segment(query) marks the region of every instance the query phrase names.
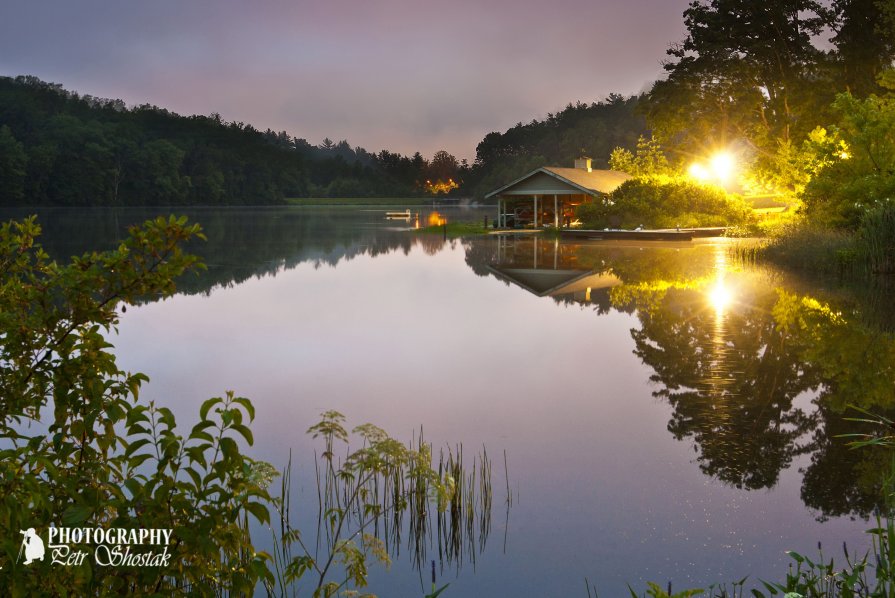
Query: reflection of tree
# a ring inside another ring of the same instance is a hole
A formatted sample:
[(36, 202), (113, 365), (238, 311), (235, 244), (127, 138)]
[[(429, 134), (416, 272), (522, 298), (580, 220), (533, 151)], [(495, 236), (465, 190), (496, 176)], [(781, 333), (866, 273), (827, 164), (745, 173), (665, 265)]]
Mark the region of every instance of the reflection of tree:
[(804, 451), (797, 441), (816, 424), (803, 410), (792, 407), (795, 397), (816, 385), (818, 380), (810, 368), (804, 368), (795, 354), (788, 350), (785, 337), (777, 330), (766, 309), (774, 295), (754, 295), (752, 308), (725, 315), (723, 323), (714, 309), (706, 305), (705, 293), (687, 288), (655, 292), (645, 291), (640, 294), (638, 312), (641, 328), (632, 332), (636, 345), (635, 353), (656, 371), (651, 380), (663, 386), (653, 395), (668, 400), (675, 411), (667, 428), (677, 439), (692, 438), (699, 449), (698, 461), (702, 471), (738, 487), (753, 489), (770, 487), (775, 484), (782, 469), (789, 466), (793, 458)]
[[(537, 255), (539, 267), (551, 268), (553, 250), (561, 267), (611, 273), (624, 281), (609, 292), (612, 309), (636, 314), (641, 326), (632, 331), (636, 355), (654, 370), (655, 396), (668, 401), (673, 411), (667, 428), (678, 440), (691, 439), (698, 454), (697, 461), (702, 472), (739, 488), (754, 489), (774, 487), (781, 473), (798, 455), (810, 455), (810, 462), (803, 470), (802, 499), (822, 517), (844, 515), (867, 516), (881, 501), (879, 472), (886, 470), (888, 455), (873, 450), (850, 450), (841, 434), (857, 431), (854, 422), (847, 421), (847, 405), (854, 404), (895, 416), (895, 343), (887, 317), (892, 303), (871, 294), (840, 288), (824, 293), (823, 301), (806, 293), (804, 285), (777, 274), (736, 271), (728, 266), (725, 247), (706, 245), (639, 247), (608, 243), (567, 244)], [(486, 264), (531, 267), (536, 250), (531, 239), (517, 238), (498, 248), (493, 242), (475, 241), (467, 245), (466, 261), (480, 276), (489, 274)], [(712, 299), (717, 284), (734, 298), (729, 304)], [(580, 303), (580, 298), (552, 297), (560, 304)]]
[[(883, 505), (883, 491), (881, 474), (889, 470), (892, 453), (878, 447), (872, 450), (851, 448), (840, 435), (861, 432), (871, 432), (872, 428), (845, 419), (850, 415), (834, 411), (825, 402), (820, 401), (818, 407), (819, 419), (825, 424), (818, 427), (809, 446), (811, 453), (811, 464), (804, 469), (801, 496), (807, 506), (818, 511), (821, 518), (848, 515), (866, 517)], [(890, 409), (887, 414), (890, 418), (894, 411)]]
[[(707, 283), (665, 280), (613, 289), (614, 306), (635, 306), (642, 328), (631, 332), (636, 344), (635, 353), (656, 371), (651, 379), (662, 386), (653, 395), (667, 399), (674, 410), (668, 429), (677, 439), (692, 438), (696, 445), (700, 470), (725, 482), (748, 489), (769, 488), (776, 484), (780, 472), (799, 454), (811, 454), (811, 463), (804, 471), (802, 494), (805, 504), (826, 516), (849, 514), (865, 516), (880, 502), (880, 474), (887, 456), (868, 450), (851, 451), (839, 435), (855, 431), (855, 424), (843, 418), (848, 403), (892, 411), (895, 401), (892, 371), (895, 366), (895, 343), (891, 335), (864, 326), (853, 304), (849, 313), (855, 320), (846, 320), (840, 312), (813, 298), (778, 290), (781, 280), (744, 283), (748, 277), (739, 276), (738, 302), (722, 313), (707, 301)], [(807, 413), (793, 403), (801, 394), (817, 390), (813, 412)]]
[[(415, 245), (421, 245), (428, 254), (438, 253), (444, 246), (442, 237), (412, 234), (397, 227), (383, 226), (382, 213), (349, 209), (232, 208), (228, 209), (177, 209), (202, 226), (208, 241), (193, 243), (188, 249), (203, 258), (208, 268), (194, 276), (186, 276), (178, 281), (178, 290), (189, 294), (210, 292), (213, 288), (234, 286), (254, 277), (276, 275), (280, 270), (293, 268), (303, 263), (310, 263), (317, 267), (335, 264), (362, 255), (376, 256), (400, 250), (407, 254)], [(40, 242), (54, 259), (66, 260), (71, 255), (114, 247), (124, 235), (127, 227), (164, 212), (138, 209), (109, 210), (97, 209), (77, 211), (57, 209), (45, 211), (38, 216), (44, 232)]]

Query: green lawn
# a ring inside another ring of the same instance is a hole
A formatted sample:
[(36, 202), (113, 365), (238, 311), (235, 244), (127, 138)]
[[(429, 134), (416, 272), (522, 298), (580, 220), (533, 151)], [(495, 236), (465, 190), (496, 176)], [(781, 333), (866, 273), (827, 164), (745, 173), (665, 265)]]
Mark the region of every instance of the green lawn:
[(423, 205), (432, 202), (434, 198), (379, 198), (364, 197), (360, 198), (286, 198), (287, 204), (301, 206), (414, 206)]

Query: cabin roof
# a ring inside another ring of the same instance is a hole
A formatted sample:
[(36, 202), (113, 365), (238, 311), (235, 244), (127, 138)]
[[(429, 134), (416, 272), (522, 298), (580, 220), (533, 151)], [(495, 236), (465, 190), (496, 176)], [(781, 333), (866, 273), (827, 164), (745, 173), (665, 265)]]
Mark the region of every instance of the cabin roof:
[(583, 290), (587, 288), (599, 289), (612, 287), (622, 282), (614, 275), (600, 273), (590, 270), (531, 268), (525, 268), (501, 266), (488, 266), (488, 270), (499, 279), (512, 283), (540, 297), (561, 295)]
[[(576, 192), (588, 195), (607, 194), (613, 191), (624, 182), (632, 177), (626, 173), (612, 170), (588, 170), (581, 168), (568, 168), (548, 166), (536, 169), (500, 188), (487, 194), (486, 199), (498, 195), (523, 195)], [(535, 181), (539, 181), (533, 188), (530, 183)]]

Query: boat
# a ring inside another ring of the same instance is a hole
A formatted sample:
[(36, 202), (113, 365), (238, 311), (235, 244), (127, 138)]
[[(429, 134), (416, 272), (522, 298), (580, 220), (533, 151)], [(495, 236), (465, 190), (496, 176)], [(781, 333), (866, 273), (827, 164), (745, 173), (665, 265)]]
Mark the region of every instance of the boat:
[(385, 215), (387, 219), (409, 219), (412, 217), (411, 213), (409, 209), (403, 211), (386, 211)]

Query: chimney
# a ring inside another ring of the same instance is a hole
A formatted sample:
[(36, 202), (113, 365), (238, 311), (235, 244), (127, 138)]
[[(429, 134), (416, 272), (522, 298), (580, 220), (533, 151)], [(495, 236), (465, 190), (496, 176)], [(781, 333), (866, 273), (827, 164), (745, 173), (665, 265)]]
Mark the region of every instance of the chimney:
[(588, 172), (592, 172), (591, 159), (586, 157), (582, 157), (575, 160), (574, 165), (574, 169), (582, 169)]

